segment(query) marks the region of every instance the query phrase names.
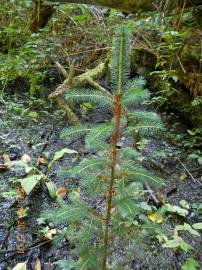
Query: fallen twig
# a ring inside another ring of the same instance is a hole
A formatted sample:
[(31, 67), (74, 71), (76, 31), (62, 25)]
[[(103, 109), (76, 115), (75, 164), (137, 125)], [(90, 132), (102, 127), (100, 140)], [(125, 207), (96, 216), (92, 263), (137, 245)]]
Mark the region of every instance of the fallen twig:
[(12, 226), (11, 226), (6, 229), (8, 230), (0, 246), (0, 250), (2, 250), (4, 245), (8, 238), (10, 234), (10, 230)]
[(37, 164), (37, 169), (39, 167), (40, 161), (40, 157), (41, 155), (44, 151), (48, 144), (50, 136), (52, 135), (54, 129), (53, 126), (52, 126), (50, 131), (46, 134), (45, 141), (42, 146), (40, 150), (39, 156), (36, 166)]
[(177, 159), (184, 169), (189, 175), (194, 182), (197, 182), (201, 187), (202, 185), (202, 184), (198, 179), (194, 178), (190, 171), (189, 171), (183, 162), (178, 158)]
[[(0, 251), (0, 254), (14, 252), (14, 253), (9, 255), (1, 260), (0, 259), (0, 263), (1, 263), (8, 260), (9, 259), (17, 255), (18, 254), (19, 254), (17, 250), (7, 250), (3, 251)], [(29, 247), (25, 248), (24, 252), (26, 253), (27, 252), (38, 247), (43, 245), (52, 241), (53, 240), (46, 240), (46, 241), (35, 243), (37, 244), (32, 245)]]

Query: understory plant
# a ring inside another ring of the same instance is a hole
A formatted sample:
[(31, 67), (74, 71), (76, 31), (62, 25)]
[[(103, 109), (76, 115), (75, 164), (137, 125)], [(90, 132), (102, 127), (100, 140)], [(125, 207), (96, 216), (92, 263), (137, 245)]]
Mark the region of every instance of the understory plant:
[[(61, 136), (70, 142), (76, 138), (85, 136), (85, 147), (96, 154), (87, 157), (73, 167), (61, 170), (60, 174), (67, 177), (68, 181), (73, 181), (79, 190), (70, 192), (68, 204), (60, 199), (59, 202), (60, 206), (56, 209), (51, 209), (43, 213), (42, 218), (56, 224), (67, 224), (60, 232), (62, 237), (65, 237), (76, 251), (76, 260), (71, 259), (62, 263), (64, 269), (91, 269), (95, 270), (118, 269), (132, 269), (127, 264), (125, 253), (132, 245), (135, 234), (141, 233), (142, 228), (152, 227), (151, 223), (144, 213), (151, 207), (145, 202), (143, 184), (147, 182), (154, 184), (162, 183), (162, 179), (146, 169), (141, 163), (143, 159), (142, 155), (132, 147), (133, 143), (120, 143), (125, 138), (134, 138), (137, 133), (141, 136), (159, 132), (162, 128), (161, 121), (156, 113), (138, 109), (142, 103), (149, 99), (149, 93), (145, 88), (145, 81), (141, 77), (134, 79), (129, 79), (130, 65), (130, 32), (125, 25), (118, 28), (114, 36), (112, 55), (110, 63), (111, 77), (111, 92), (104, 92), (93, 89), (68, 89), (66, 96), (67, 102), (74, 103), (89, 102), (97, 105), (101, 110), (111, 110), (113, 116), (111, 121), (95, 125), (86, 123), (64, 129)], [(120, 257), (119, 264), (115, 261)]]

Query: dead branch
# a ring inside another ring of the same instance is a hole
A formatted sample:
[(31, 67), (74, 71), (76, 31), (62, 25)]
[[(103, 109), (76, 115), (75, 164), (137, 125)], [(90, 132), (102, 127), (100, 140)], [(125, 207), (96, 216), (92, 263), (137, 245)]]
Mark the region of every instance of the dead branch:
[(149, 185), (150, 184), (145, 183), (144, 185), (144, 189), (148, 192), (149, 196), (149, 199), (148, 200), (152, 202), (156, 207), (158, 207), (162, 205), (162, 202), (155, 196), (154, 192)]
[(73, 111), (71, 108), (70, 104), (67, 103), (64, 98), (65, 93), (71, 88), (76, 88), (83, 87), (90, 84), (92, 86), (96, 89), (100, 91), (106, 92), (108, 91), (104, 88), (98, 83), (96, 81), (100, 78), (105, 74), (106, 74), (108, 67), (108, 60), (104, 63), (102, 63), (93, 69), (89, 70), (82, 74), (77, 76), (73, 76), (73, 72), (70, 70), (69, 75), (63, 66), (57, 62), (56, 63), (58, 70), (62, 73), (65, 78), (64, 82), (58, 86), (56, 90), (52, 93), (49, 95), (49, 99), (53, 102), (57, 104), (59, 108), (61, 108), (65, 113), (69, 122), (72, 124), (75, 124), (79, 122), (79, 120), (77, 116)]

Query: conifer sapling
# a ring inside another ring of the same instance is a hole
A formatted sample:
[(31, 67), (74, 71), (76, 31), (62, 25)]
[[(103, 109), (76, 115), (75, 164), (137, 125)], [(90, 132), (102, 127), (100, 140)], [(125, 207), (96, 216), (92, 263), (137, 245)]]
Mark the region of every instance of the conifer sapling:
[[(140, 215), (145, 211), (141, 206), (144, 199), (143, 183), (147, 182), (157, 184), (161, 182), (160, 178), (154, 175), (143, 167), (141, 163), (142, 158), (141, 154), (131, 147), (127, 146), (119, 148), (117, 146), (122, 136), (132, 136), (138, 132), (141, 136), (153, 133), (158, 132), (163, 128), (160, 120), (156, 113), (143, 111), (134, 109), (140, 104), (149, 99), (149, 93), (145, 88), (145, 82), (143, 78), (129, 79), (130, 65), (130, 32), (125, 25), (119, 27), (116, 32), (113, 42), (113, 48), (110, 66), (111, 74), (111, 92), (107, 93), (93, 89), (71, 89), (67, 91), (66, 98), (70, 103), (79, 102), (89, 102), (97, 105), (99, 108), (111, 110), (113, 114), (111, 122), (94, 125), (86, 123), (63, 130), (61, 136), (69, 141), (77, 137), (85, 136), (85, 147), (91, 150), (95, 150), (98, 154), (83, 160), (72, 168), (63, 169), (59, 173), (68, 177), (69, 182), (79, 180), (79, 184), (83, 187), (80, 194), (73, 192), (69, 195), (70, 203), (59, 200), (60, 205), (56, 210), (54, 209), (43, 213), (43, 218), (53, 222), (56, 224), (62, 223), (66, 223), (65, 227), (61, 232), (62, 237), (66, 237), (70, 243), (74, 246), (79, 260), (68, 260), (64, 269), (84, 269), (93, 270), (120, 269), (118, 265), (113, 260), (113, 254), (121, 251), (116, 248), (115, 242), (120, 241), (124, 243), (121, 253), (133, 237), (133, 229), (136, 225), (140, 231), (140, 224), (148, 221), (138, 220)], [(121, 269), (125, 269), (123, 264)]]

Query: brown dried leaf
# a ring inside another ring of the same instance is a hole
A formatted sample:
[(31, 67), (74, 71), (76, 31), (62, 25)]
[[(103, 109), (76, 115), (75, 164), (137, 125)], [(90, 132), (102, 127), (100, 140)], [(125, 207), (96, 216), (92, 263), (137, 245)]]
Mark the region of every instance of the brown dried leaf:
[(27, 163), (27, 162), (31, 161), (31, 157), (28, 155), (27, 154), (23, 154), (21, 158), (21, 160)]
[(59, 198), (60, 197), (64, 198), (67, 194), (68, 191), (67, 188), (63, 187), (59, 187), (56, 192), (56, 194)]
[(10, 163), (11, 162), (10, 158), (8, 154), (4, 153), (2, 156), (3, 159), (5, 163)]
[(41, 262), (39, 258), (37, 258), (35, 263), (34, 270), (41, 270)]
[(51, 240), (52, 240), (53, 236), (53, 235), (57, 234), (57, 229), (52, 229), (50, 230), (45, 234), (45, 238)]
[(39, 163), (42, 164), (47, 164), (49, 162), (44, 158), (40, 157), (39, 159)]

